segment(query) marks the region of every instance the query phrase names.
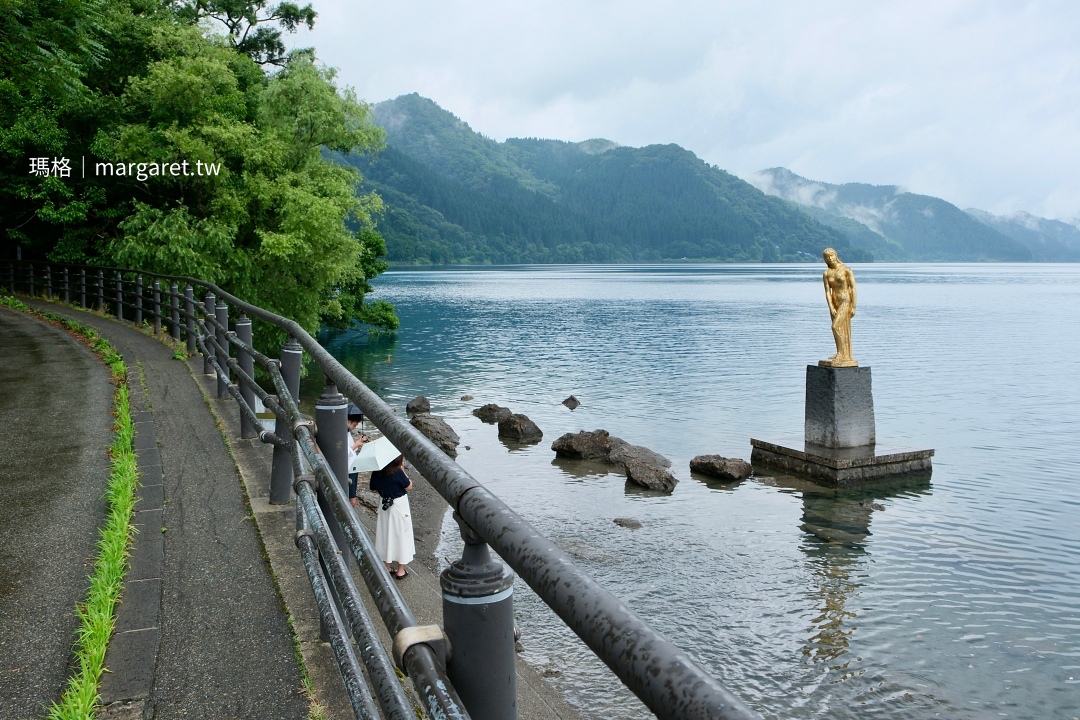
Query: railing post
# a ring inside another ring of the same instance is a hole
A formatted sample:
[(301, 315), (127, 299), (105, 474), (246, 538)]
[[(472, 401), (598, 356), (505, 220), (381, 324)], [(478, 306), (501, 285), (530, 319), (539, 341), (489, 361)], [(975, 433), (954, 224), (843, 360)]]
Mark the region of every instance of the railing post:
[(85, 268), (80, 268), (80, 278), (79, 282), (80, 294), (80, 304), (83, 309), (87, 308), (86, 292), (87, 288), (86, 281), (86, 273)]
[[(275, 444), (273, 451), (270, 490), (270, 503), (275, 506), (290, 503), (294, 478), (291, 451), (287, 448)], [(303, 350), (294, 337), (290, 337), (282, 348), (280, 356), (280, 373), (294, 402), (298, 401)], [(277, 415), (275, 426), (275, 433), (278, 438), (286, 439), (290, 443), (294, 442), (291, 428), (287, 419), (281, 415)]]
[(229, 398), (228, 386), (230, 382), (230, 371), (227, 362), (230, 357), (230, 346), (227, 336), (229, 322), (227, 305), (223, 299), (218, 299), (215, 309), (216, 318), (221, 327), (216, 327), (216, 336), (217, 346), (216, 350), (218, 362), (222, 370), (217, 377), (217, 395), (219, 399)]
[[(251, 345), (253, 337), (252, 328), (252, 322), (242, 311), (234, 327), (238, 341)], [(254, 377), (254, 362), (251, 353), (239, 347), (237, 354), (238, 365), (241, 371), (250, 377)], [(241, 439), (247, 439), (257, 437), (259, 428), (254, 426), (246, 413), (240, 413), (241, 421)], [(252, 388), (242, 378), (238, 378), (241, 396), (252, 410), (255, 406), (255, 394)]]
[(203, 335), (204, 343), (207, 355), (204, 355), (203, 373), (208, 375), (214, 373), (214, 369), (210, 357), (215, 355), (215, 349), (211, 340), (214, 335), (214, 327), (207, 318), (216, 317), (216, 309), (215, 296), (211, 291), (207, 291), (203, 303), (204, 317), (207, 319), (204, 323), (205, 334)]
[(513, 603), (513, 572), (491, 553), (487, 544), (455, 513), (465, 544), (461, 559), (443, 571), (440, 580), (443, 596), (443, 625), (453, 651), (447, 665), (448, 676), (473, 720), (513, 720), (517, 717)]
[(35, 296), (35, 283), (34, 270), (32, 262), (28, 264), (28, 296), (32, 298)]
[(70, 303), (70, 295), (69, 272), (68, 268), (65, 266), (63, 269), (63, 298), (65, 303)]
[(10, 294), (15, 295), (15, 262), (8, 262), (8, 286)]
[(196, 334), (194, 290), (190, 284), (186, 284), (184, 293), (185, 303), (185, 311), (186, 315), (185, 320), (186, 337), (187, 351), (189, 355), (193, 355), (196, 351), (197, 346), (195, 332)]
[(161, 288), (159, 279), (155, 279), (152, 288), (153, 293), (152, 297), (154, 325), (153, 326), (155, 335), (159, 335), (161, 331), (162, 320), (161, 309)]
[(53, 288), (52, 281), (51, 264), (45, 264), (45, 285), (46, 297), (49, 301), (53, 300)]
[(115, 294), (116, 306), (115, 313), (118, 320), (123, 320), (123, 284), (122, 273), (118, 270), (115, 276)]
[(105, 288), (104, 274), (103, 270), (99, 269), (97, 275), (97, 308), (98, 312), (104, 312), (105, 305), (104, 298), (104, 286)]
[(180, 325), (178, 284), (174, 281), (170, 287), (169, 296), (170, 300), (171, 320), (170, 327), (171, 337), (176, 341), (180, 341)]
[(135, 282), (135, 296), (134, 300), (135, 310), (134, 322), (137, 327), (142, 325), (143, 319), (143, 279), (141, 274), (137, 274)]
[[(337, 387), (327, 376), (323, 394), (316, 400), (315, 414), (316, 434), (316, 442), (319, 448), (345, 493), (348, 493), (348, 454), (347, 443), (349, 436), (347, 421), (347, 410), (348, 400), (338, 392)], [(334, 515), (329, 502), (325, 497), (326, 491), (322, 490), (318, 493), (318, 502), (337, 548), (347, 548), (345, 536), (340, 524)], [(324, 625), (320, 633), (321, 640), (329, 640), (327, 629)], [(349, 563), (349, 553), (342, 552), (342, 557), (348, 567)], [(335, 601), (341, 609), (339, 599), (335, 591)]]

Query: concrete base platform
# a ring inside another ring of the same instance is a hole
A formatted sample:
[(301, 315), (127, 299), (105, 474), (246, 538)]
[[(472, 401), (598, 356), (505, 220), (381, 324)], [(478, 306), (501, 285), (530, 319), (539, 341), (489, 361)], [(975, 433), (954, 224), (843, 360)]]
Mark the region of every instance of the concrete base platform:
[(802, 451), (782, 444), (752, 439), (751, 465), (774, 468), (790, 474), (803, 476), (826, 485), (837, 487), (857, 485), (869, 481), (885, 480), (907, 476), (924, 475), (929, 476), (932, 471), (931, 459), (935, 450), (899, 451), (883, 451), (874, 445), (852, 448), (830, 448), (804, 443)]

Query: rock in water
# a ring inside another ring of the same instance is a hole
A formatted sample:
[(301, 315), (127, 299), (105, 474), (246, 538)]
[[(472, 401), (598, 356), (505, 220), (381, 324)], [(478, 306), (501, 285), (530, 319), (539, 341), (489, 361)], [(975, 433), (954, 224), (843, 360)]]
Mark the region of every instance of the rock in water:
[(635, 459), (630, 459), (625, 465), (627, 479), (648, 489), (671, 493), (678, 481), (669, 471)]
[(498, 437), (527, 441), (538, 441), (543, 437), (543, 433), (537, 425), (525, 415), (521, 414), (513, 414), (498, 423)]
[(412, 415), (416, 414), (429, 413), (431, 409), (429, 400), (424, 396), (418, 396), (407, 403), (406, 410), (407, 414)]
[(562, 404), (571, 410), (573, 410), (580, 406), (580, 402), (578, 400), (575, 396), (571, 395), (562, 402)]
[(752, 474), (753, 468), (750, 464), (741, 459), (735, 458), (728, 458), (716, 454), (711, 455), (701, 455), (694, 458), (690, 461), (690, 470), (725, 480), (744, 480)]
[(422, 413), (413, 416), (410, 420), (411, 424), (416, 428), (451, 458), (457, 458), (457, 447), (460, 442), (460, 438), (452, 428), (443, 420), (428, 413)]
[(607, 461), (611, 464), (625, 466), (628, 461), (635, 460), (664, 469), (671, 467), (671, 461), (665, 457), (647, 448), (629, 444), (619, 438), (611, 438), (612, 449), (609, 453)]
[(632, 518), (615, 518), (613, 522), (622, 527), (630, 529), (639, 529), (643, 527), (641, 522)]
[(470, 395), (464, 395), (459, 399), (462, 401), (470, 401), (474, 399), (474, 397)]
[(509, 408), (497, 405), (493, 403), (489, 403), (473, 410), (472, 414), (486, 423), (498, 423), (510, 417), (512, 413)]
[(577, 433), (567, 433), (556, 440), (552, 446), (558, 457), (573, 459), (600, 459), (605, 461), (612, 449), (613, 441), (607, 430), (599, 429), (594, 431), (581, 431)]

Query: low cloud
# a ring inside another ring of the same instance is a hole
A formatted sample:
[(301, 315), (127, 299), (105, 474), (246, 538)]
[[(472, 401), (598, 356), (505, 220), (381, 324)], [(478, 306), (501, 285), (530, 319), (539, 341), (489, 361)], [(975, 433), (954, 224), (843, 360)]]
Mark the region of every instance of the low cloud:
[(351, 0), (319, 0), (316, 30), (296, 38), (296, 46), (315, 45), (322, 60), (341, 69), (340, 78), (372, 102), (415, 91), (429, 97), (489, 137), (534, 136), (576, 141), (600, 136), (628, 146), (675, 142), (709, 162), (748, 179), (760, 168), (782, 166), (829, 183), (899, 184), (959, 205), (1000, 212), (1024, 210), (1051, 217), (1080, 217), (1080, 114), (1080, 65), (1076, 61), (1074, 29), (1080, 24), (1080, 4), (958, 0), (918, 0), (901, 4), (869, 4), (855, 0), (839, 0), (824, 7), (795, 0), (767, 4), (711, 3), (695, 0), (572, 3), (564, 0), (528, 5), (459, 0), (382, 4)]

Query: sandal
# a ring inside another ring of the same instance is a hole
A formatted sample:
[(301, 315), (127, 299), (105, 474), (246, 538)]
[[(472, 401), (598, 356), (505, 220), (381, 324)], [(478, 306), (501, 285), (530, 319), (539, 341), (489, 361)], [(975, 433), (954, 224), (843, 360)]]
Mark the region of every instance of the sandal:
[(408, 571), (404, 568), (400, 567), (397, 569), (401, 571), (400, 575), (395, 573), (391, 575), (396, 579), (399, 580), (409, 575)]

